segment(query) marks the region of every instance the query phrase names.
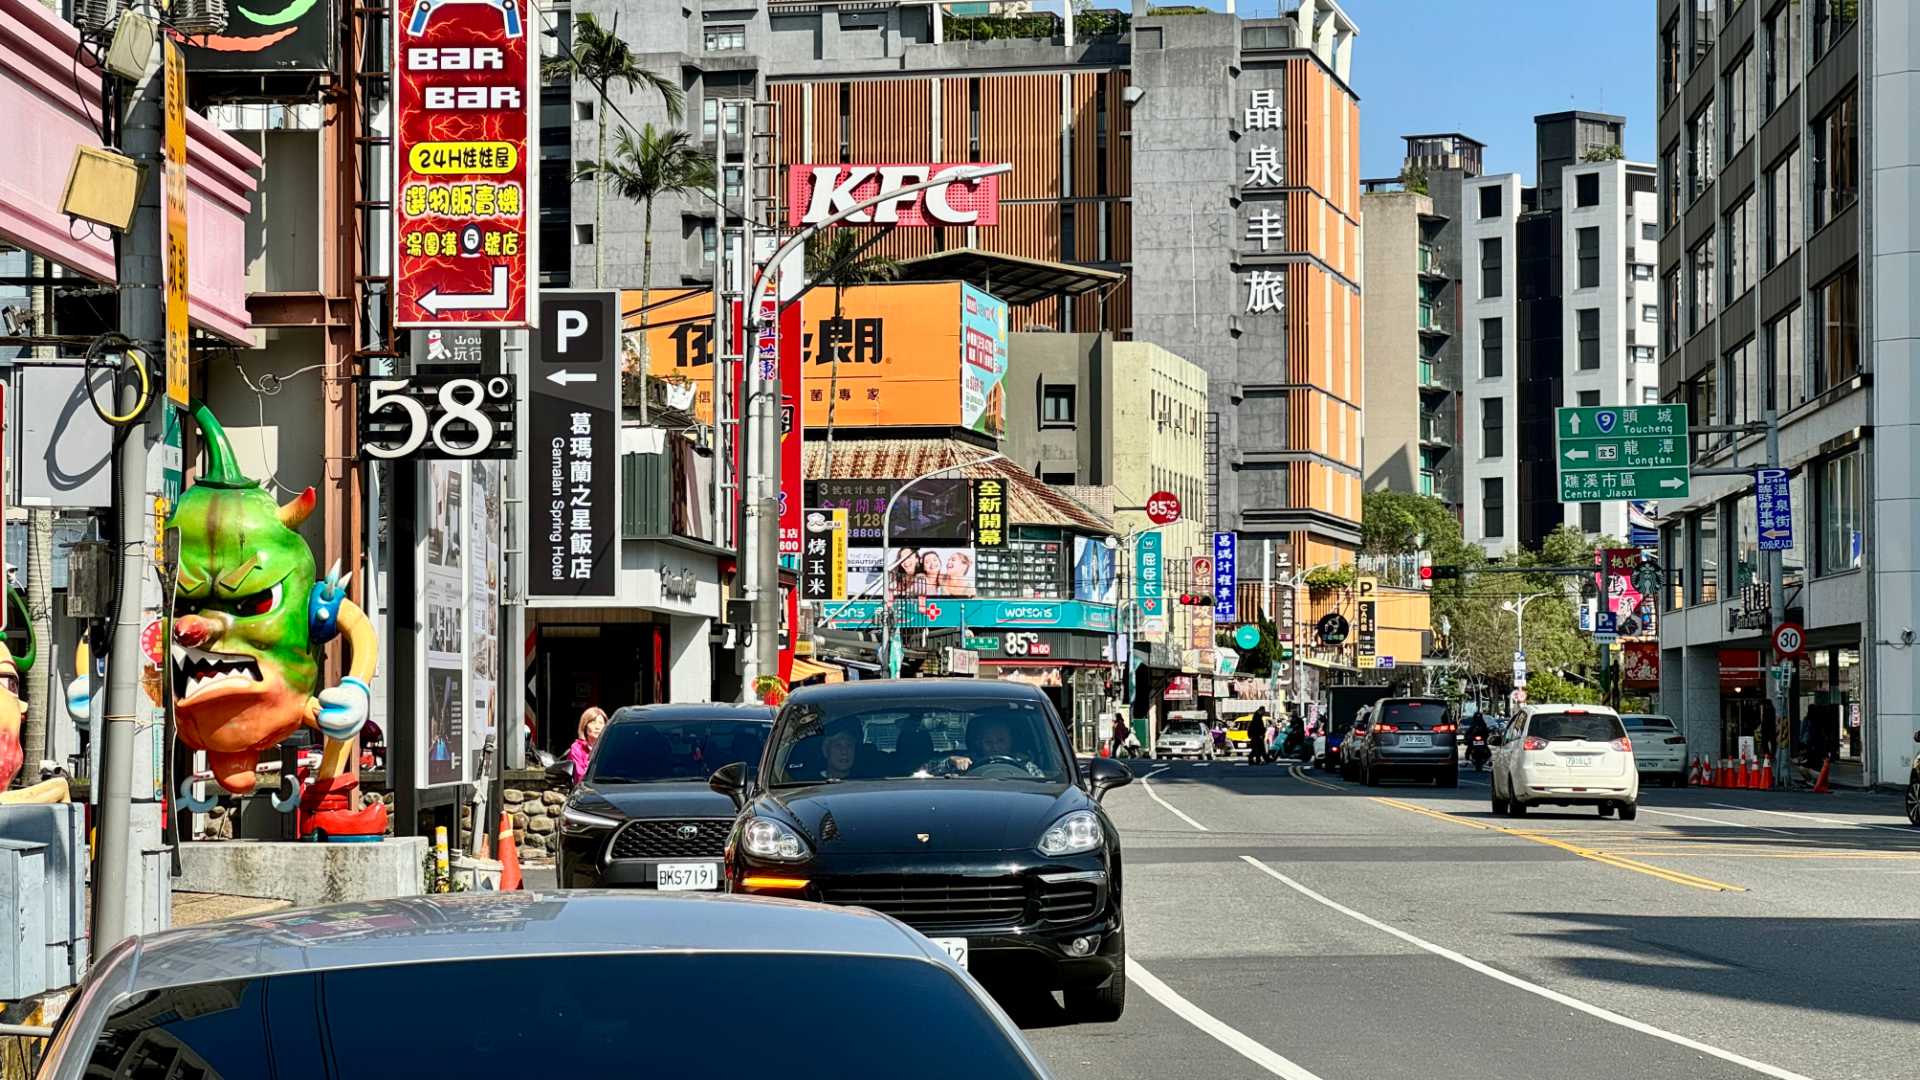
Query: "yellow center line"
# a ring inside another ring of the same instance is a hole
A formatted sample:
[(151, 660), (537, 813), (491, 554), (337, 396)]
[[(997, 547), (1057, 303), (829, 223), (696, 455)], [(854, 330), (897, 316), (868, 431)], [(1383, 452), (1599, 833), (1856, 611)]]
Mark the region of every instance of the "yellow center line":
[(1740, 886), (1667, 869), (1594, 849), (1583, 847), (1537, 833), (1513, 829), (1470, 820), (1410, 803), (1383, 797), (1372, 797), (1372, 801), (1386, 806), (1477, 829), (1496, 832), (1556, 848), (1585, 859), (1651, 876), (1672, 883), (1707, 891), (1741, 892), (1748, 891)]
[(1617, 856), (1645, 856), (1654, 857), (1679, 855), (1683, 854), (1714, 858), (1830, 859), (1849, 860), (1911, 861), (1920, 860), (1920, 854), (1908, 853), (1854, 851), (1727, 851), (1711, 845), (1696, 845), (1656, 851), (1646, 851), (1603, 849), (1601, 853)]

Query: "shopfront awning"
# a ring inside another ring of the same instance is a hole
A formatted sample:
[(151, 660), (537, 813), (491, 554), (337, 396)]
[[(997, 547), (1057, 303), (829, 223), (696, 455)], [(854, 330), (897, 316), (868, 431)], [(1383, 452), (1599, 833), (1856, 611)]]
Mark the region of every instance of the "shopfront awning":
[(814, 680), (826, 683), (841, 683), (846, 678), (844, 669), (836, 665), (815, 662), (797, 656), (792, 663), (791, 683), (796, 686)]
[(962, 280), (1017, 306), (1057, 296), (1076, 296), (1102, 288), (1113, 289), (1125, 280), (1125, 275), (1116, 271), (1017, 256), (971, 248), (959, 248), (901, 260), (902, 279), (927, 281)]

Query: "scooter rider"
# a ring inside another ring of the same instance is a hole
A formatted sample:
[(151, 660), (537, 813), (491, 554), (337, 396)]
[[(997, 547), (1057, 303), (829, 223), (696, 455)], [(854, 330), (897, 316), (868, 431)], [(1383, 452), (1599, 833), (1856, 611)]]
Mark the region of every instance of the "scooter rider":
[(1491, 756), (1489, 740), (1490, 732), (1483, 713), (1476, 713), (1467, 725), (1465, 741), (1469, 758), (1478, 770)]

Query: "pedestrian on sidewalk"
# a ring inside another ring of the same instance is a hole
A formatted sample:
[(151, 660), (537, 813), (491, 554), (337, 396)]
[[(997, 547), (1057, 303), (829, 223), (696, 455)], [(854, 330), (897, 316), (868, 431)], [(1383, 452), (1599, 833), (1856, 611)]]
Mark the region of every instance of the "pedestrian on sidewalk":
[(1124, 714), (1115, 714), (1110, 739), (1110, 756), (1117, 758), (1121, 757), (1132, 732)]
[(578, 737), (569, 748), (568, 755), (575, 783), (582, 783), (590, 761), (592, 753), (603, 732), (607, 722), (607, 714), (598, 706), (589, 706), (581, 715), (577, 729)]
[(1264, 706), (1256, 709), (1249, 720), (1247, 729), (1250, 765), (1264, 764), (1270, 761), (1267, 748), (1267, 711)]

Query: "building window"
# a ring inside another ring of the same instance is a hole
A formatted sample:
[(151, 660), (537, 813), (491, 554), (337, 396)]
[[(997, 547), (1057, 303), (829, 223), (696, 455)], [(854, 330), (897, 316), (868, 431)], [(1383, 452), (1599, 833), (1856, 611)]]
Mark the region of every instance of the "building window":
[(1725, 76), (1722, 96), (1725, 106), (1725, 152), (1723, 160), (1730, 160), (1746, 143), (1754, 133), (1755, 121), (1754, 99), (1756, 70), (1750, 49), (1739, 58)]
[(1800, 156), (1797, 147), (1790, 151), (1766, 172), (1764, 180), (1766, 225), (1765, 262), (1768, 269), (1784, 261), (1801, 244), (1801, 224), (1799, 215), (1802, 205)]
[(1634, 262), (1630, 264), (1632, 280), (1650, 282), (1654, 279), (1654, 267), (1650, 264)]
[(1500, 238), (1487, 238), (1480, 241), (1481, 268), (1481, 289), (1480, 294), (1482, 298), (1493, 298), (1502, 296), (1502, 247)]
[(1484, 537), (1490, 539), (1501, 539), (1504, 535), (1504, 486), (1502, 478), (1482, 478), (1482, 532)]
[(1663, 164), (1661, 175), (1664, 186), (1663, 219), (1669, 222), (1678, 221), (1682, 202), (1680, 193), (1684, 184), (1682, 171), (1681, 142), (1675, 142), (1662, 153)]
[(1813, 45), (1812, 56), (1822, 56), (1857, 19), (1861, 0), (1813, 0)]
[(1586, 308), (1577, 310), (1578, 360), (1578, 369), (1585, 371), (1598, 370), (1600, 365), (1599, 312), (1598, 308)]
[(1750, 193), (1723, 219), (1723, 234), (1725, 238), (1724, 297), (1729, 301), (1743, 294), (1756, 282), (1754, 218), (1754, 199)]
[(1692, 583), (1691, 602), (1697, 604), (1710, 604), (1718, 601), (1718, 567), (1721, 555), (1719, 535), (1719, 508), (1715, 505), (1690, 519), (1690, 561), (1697, 568)]
[(1814, 393), (1824, 392), (1850, 379), (1859, 372), (1859, 271), (1856, 263), (1815, 288), (1813, 294), (1814, 316), (1816, 330), (1814, 362)]
[(1715, 178), (1716, 144), (1714, 136), (1714, 105), (1710, 100), (1687, 122), (1687, 159), (1686, 164), (1688, 200), (1698, 198)]
[[(1714, 367), (1710, 365), (1694, 379), (1683, 384), (1691, 419), (1702, 425), (1719, 424), (1718, 400), (1716, 396), (1716, 375)], [(1693, 435), (1692, 456), (1697, 457), (1705, 454), (1722, 441), (1723, 436), (1697, 433)]]
[(1503, 319), (1497, 318), (1481, 318), (1481, 332), (1482, 378), (1500, 378), (1503, 374)]
[(1481, 407), (1481, 457), (1486, 458), (1500, 458), (1504, 456), (1504, 397), (1482, 398)]
[(1689, 336), (1702, 330), (1713, 318), (1716, 310), (1715, 301), (1716, 277), (1714, 270), (1713, 242), (1711, 237), (1694, 247), (1689, 253), (1689, 292), (1688, 317), (1686, 331)]
[(1659, 394), (1658, 387), (1654, 386), (1642, 386), (1641, 403), (1644, 405), (1655, 405), (1659, 404)]
[(588, 122), (594, 120), (596, 104), (592, 99), (583, 99), (574, 101), (574, 120)]
[(1852, 204), (1858, 197), (1859, 165), (1857, 90), (1850, 93), (1813, 125), (1813, 196), (1814, 225), (1817, 229)]
[(1860, 568), (1864, 552), (1864, 514), (1862, 483), (1861, 457), (1857, 450), (1820, 463), (1816, 497), (1820, 533), (1818, 557), (1819, 574), (1830, 574)]
[(1076, 387), (1072, 385), (1046, 385), (1043, 390), (1042, 401), (1042, 426), (1072, 426), (1076, 421)]
[(1496, 218), (1500, 216), (1502, 209), (1502, 188), (1496, 184), (1479, 187), (1479, 218), (1484, 219)]
[(1678, 350), (1680, 341), (1682, 280), (1682, 271), (1677, 267), (1668, 273), (1663, 291), (1662, 307), (1669, 314), (1663, 325), (1665, 352), (1670, 354)]
[(594, 244), (594, 226), (590, 223), (575, 223), (573, 227), (574, 237), (574, 244), (581, 246), (586, 246)]
[(1641, 307), (1641, 320), (1644, 322), (1657, 322), (1659, 317), (1659, 309), (1657, 305), (1651, 304), (1643, 304)]
[(1645, 240), (1653, 241), (1659, 239), (1659, 226), (1657, 222), (1653, 221), (1645, 221), (1641, 223), (1641, 237)]
[(1581, 527), (1584, 532), (1590, 535), (1598, 534), (1601, 530), (1601, 504), (1596, 502), (1586, 502), (1580, 504)]
[(746, 49), (746, 34), (744, 25), (706, 27), (703, 32), (703, 47), (706, 52), (731, 51), (738, 51)]
[(1668, 586), (1662, 590), (1663, 594), (1662, 606), (1667, 610), (1675, 610), (1684, 607), (1686, 603), (1686, 594), (1683, 584), (1687, 579), (1687, 557), (1686, 521), (1682, 518), (1667, 525), (1661, 530), (1661, 562), (1667, 577)]
[(702, 262), (707, 263), (712, 263), (716, 260), (717, 244), (717, 236), (715, 224), (709, 221), (700, 223), (700, 236), (702, 255)]
[(1780, 317), (1767, 325), (1765, 335), (1774, 407), (1781, 412), (1789, 412), (1809, 398), (1809, 373), (1806, 367), (1802, 337), (1804, 329), (1801, 307), (1795, 307), (1788, 315)]
[(1586, 227), (1577, 229), (1578, 288), (1597, 288), (1599, 284), (1599, 227)]
[(1654, 349), (1650, 346), (1644, 346), (1636, 345), (1631, 348), (1631, 358), (1636, 363), (1652, 364), (1655, 360)]
[(1780, 107), (1799, 84), (1801, 61), (1800, 0), (1785, 0), (1765, 19), (1764, 36), (1766, 49), (1765, 106), (1768, 114)]
[(1661, 33), (1660, 50), (1660, 78), (1663, 95), (1662, 104), (1671, 101), (1680, 91), (1683, 69), (1680, 52), (1681, 46), (1678, 16), (1667, 22)]
[(1576, 207), (1588, 207), (1599, 206), (1599, 173), (1587, 173), (1576, 176)]
[(1730, 424), (1742, 424), (1760, 421), (1764, 418), (1766, 383), (1758, 367), (1758, 358), (1753, 339), (1749, 339), (1725, 354), (1722, 359), (1721, 384), (1726, 405), (1726, 422)]
[(1074, 473), (1069, 472), (1065, 473), (1055, 472), (1044, 472), (1039, 475), (1043, 484), (1052, 487), (1063, 487), (1074, 486), (1076, 482)]
[(1716, 0), (1687, 0), (1691, 15), (1689, 22), (1689, 39), (1694, 65), (1698, 65), (1700, 61), (1713, 46), (1717, 27)]

